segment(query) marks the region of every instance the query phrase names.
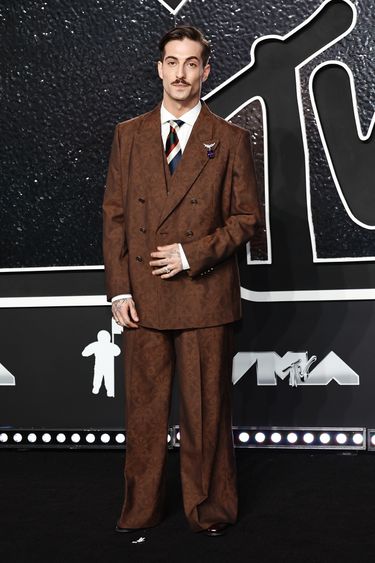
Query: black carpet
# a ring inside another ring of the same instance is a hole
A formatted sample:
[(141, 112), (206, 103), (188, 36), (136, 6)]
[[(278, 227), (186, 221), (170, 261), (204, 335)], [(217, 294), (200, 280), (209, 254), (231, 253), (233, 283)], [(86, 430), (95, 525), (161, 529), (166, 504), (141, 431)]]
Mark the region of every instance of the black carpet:
[[(179, 455), (176, 450), (168, 453), (168, 494), (166, 519), (160, 526), (141, 534), (115, 534), (114, 527), (122, 502), (122, 473), (124, 454), (112, 451), (27, 451), (1, 450), (0, 455), (0, 563), (7, 563), (136, 562), (145, 563), (222, 563), (252, 562), (261, 563), (375, 563), (375, 456), (369, 453), (351, 454), (237, 450), (240, 502), (239, 522), (224, 537), (212, 538), (191, 532), (183, 515), (179, 471)], [(132, 543), (143, 535), (145, 542)]]

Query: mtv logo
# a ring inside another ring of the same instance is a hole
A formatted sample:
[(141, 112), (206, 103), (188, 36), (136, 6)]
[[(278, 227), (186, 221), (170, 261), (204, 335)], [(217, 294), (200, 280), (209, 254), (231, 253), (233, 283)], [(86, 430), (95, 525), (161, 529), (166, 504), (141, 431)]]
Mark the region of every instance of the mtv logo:
[(0, 386), (14, 386), (16, 385), (15, 378), (0, 362)]
[(164, 6), (168, 10), (175, 16), (178, 12), (186, 2), (188, 0), (159, 0), (159, 1), (163, 7)]
[(283, 380), (289, 377), (289, 385), (293, 387), (302, 386), (324, 386), (329, 384), (333, 380), (340, 385), (350, 385), (357, 386), (360, 384), (358, 375), (336, 354), (332, 351), (328, 353), (323, 360), (310, 370), (312, 364), (316, 361), (317, 357), (313, 355), (309, 360), (307, 352), (288, 352), (281, 357), (275, 352), (240, 352), (235, 355), (233, 362), (233, 374), (232, 378), (233, 384), (236, 384), (252, 366), (256, 365), (257, 381), (257, 386), (277, 386), (277, 378)]

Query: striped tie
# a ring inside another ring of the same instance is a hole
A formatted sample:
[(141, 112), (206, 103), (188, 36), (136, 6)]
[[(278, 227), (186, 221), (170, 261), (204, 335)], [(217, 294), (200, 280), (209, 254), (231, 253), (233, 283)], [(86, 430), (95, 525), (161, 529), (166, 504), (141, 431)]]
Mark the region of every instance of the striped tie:
[(165, 149), (167, 160), (171, 174), (173, 174), (181, 158), (182, 154), (181, 148), (177, 133), (178, 129), (185, 123), (181, 120), (175, 120), (177, 121), (170, 120), (170, 130), (166, 142), (166, 147)]

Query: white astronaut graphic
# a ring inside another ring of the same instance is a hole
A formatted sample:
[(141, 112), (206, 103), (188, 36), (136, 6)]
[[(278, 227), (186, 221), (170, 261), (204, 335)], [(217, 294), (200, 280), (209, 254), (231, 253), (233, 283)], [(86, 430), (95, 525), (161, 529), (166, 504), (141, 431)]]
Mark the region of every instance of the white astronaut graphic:
[(102, 384), (104, 380), (104, 385), (107, 392), (107, 397), (115, 397), (114, 382), (114, 358), (121, 354), (121, 349), (111, 341), (111, 334), (105, 330), (100, 330), (97, 335), (97, 341), (91, 343), (86, 346), (82, 352), (82, 356), (87, 357), (93, 355), (95, 356), (94, 373), (92, 394), (98, 394)]

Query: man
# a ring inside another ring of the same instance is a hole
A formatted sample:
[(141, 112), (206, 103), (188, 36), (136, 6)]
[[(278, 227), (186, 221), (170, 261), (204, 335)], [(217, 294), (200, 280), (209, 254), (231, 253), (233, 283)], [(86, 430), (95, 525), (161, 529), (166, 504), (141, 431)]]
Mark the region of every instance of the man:
[(153, 111), (117, 125), (112, 148), (104, 201), (104, 252), (108, 298), (113, 301), (112, 309), (115, 320), (124, 327), (127, 447), (125, 469), (125, 500), (116, 531), (126, 532), (157, 525), (162, 520), (167, 446), (167, 433), (172, 381), (176, 366), (180, 384), (180, 455), (184, 510), (192, 531), (202, 531), (211, 536), (222, 535), (227, 525), (235, 523), (237, 516), (237, 498), (231, 415), (231, 370), (233, 354), (233, 322), (240, 318), (240, 284), (235, 251), (252, 236), (258, 215), (258, 206), (249, 135), (245, 130), (228, 123), (211, 113), (200, 101), (201, 86), (209, 74), (209, 44), (197, 28), (179, 25), (167, 33), (160, 42), (159, 76), (163, 85), (163, 100)]

